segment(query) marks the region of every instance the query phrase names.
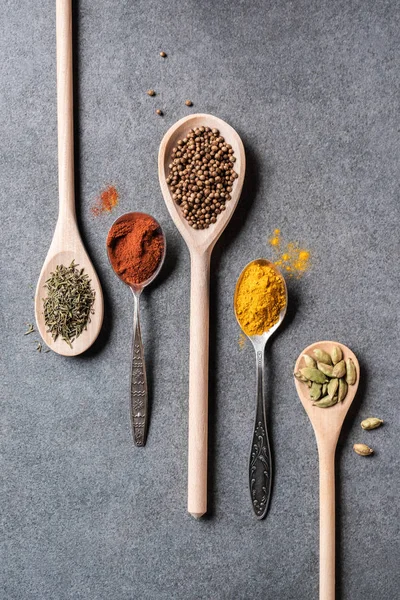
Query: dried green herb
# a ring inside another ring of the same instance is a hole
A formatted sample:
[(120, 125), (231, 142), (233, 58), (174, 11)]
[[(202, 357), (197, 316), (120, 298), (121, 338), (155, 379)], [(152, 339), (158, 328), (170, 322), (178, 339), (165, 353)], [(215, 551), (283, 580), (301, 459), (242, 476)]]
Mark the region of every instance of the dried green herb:
[(27, 331), (24, 334), (24, 335), (28, 335), (34, 332), (35, 332), (35, 330), (33, 324), (28, 323), (27, 325), (28, 327)]
[(72, 343), (87, 327), (90, 322), (90, 315), (94, 313), (93, 306), (95, 299), (95, 292), (92, 288), (89, 276), (72, 261), (69, 267), (59, 264), (44, 285), (48, 289), (47, 297), (43, 299), (44, 317), (48, 330), (55, 342), (59, 336), (72, 348)]

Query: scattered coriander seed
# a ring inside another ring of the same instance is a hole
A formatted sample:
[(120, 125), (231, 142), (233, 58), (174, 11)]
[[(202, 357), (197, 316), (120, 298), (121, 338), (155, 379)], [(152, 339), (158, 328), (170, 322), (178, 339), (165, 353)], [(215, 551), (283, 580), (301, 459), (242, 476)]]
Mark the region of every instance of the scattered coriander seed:
[(186, 100), (185, 103), (185, 105), (189, 107), (193, 106), (193, 102), (190, 100)]
[(147, 92), (147, 96), (148, 95), (152, 97), (156, 95), (156, 93), (153, 89), (149, 89)]
[(204, 126), (200, 126), (190, 130), (184, 139), (179, 139), (172, 150), (167, 181), (172, 197), (180, 207), (184, 217), (193, 229), (205, 229), (216, 222), (218, 215), (226, 209), (226, 203), (230, 201), (234, 183), (238, 176), (233, 167), (234, 160), (233, 149), (220, 134), (219, 130)]
[(157, 115), (162, 116), (163, 116), (163, 114), (162, 110), (158, 109), (155, 111)]
[(160, 52), (160, 57), (165, 58), (167, 57), (167, 54), (163, 51)]

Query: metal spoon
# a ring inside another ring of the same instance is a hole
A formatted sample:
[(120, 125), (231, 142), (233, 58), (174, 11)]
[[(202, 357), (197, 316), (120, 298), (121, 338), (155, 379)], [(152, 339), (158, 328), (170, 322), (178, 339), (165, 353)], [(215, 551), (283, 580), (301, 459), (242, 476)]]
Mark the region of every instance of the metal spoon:
[[(275, 265), (266, 259), (258, 259), (249, 263), (243, 270), (240, 275), (235, 288), (234, 304), (236, 308), (236, 299), (239, 287), (243, 276), (248, 267), (253, 264), (259, 264), (268, 266), (274, 269), (277, 275), (282, 278), (286, 295), (285, 305), (280, 314), (279, 320), (272, 328), (260, 335), (247, 336), (252, 343), (256, 353), (257, 375), (257, 395), (256, 416), (249, 463), (249, 487), (253, 509), (257, 519), (263, 519), (267, 512), (270, 497), (272, 477), (272, 471), (271, 454), (268, 436), (265, 408), (264, 387), (264, 355), (266, 343), (271, 336), (280, 326), (286, 313), (288, 298), (286, 284), (282, 275)], [(240, 327), (242, 327), (235, 309), (235, 314)]]
[(136, 446), (141, 447), (145, 445), (146, 441), (148, 426), (148, 392), (144, 353), (140, 327), (139, 312), (139, 302), (140, 296), (144, 288), (148, 286), (157, 276), (161, 269), (165, 258), (166, 246), (166, 239), (161, 227), (157, 221), (152, 217), (144, 213), (136, 212), (131, 212), (123, 215), (115, 221), (112, 227), (122, 221), (133, 219), (138, 216), (146, 216), (152, 219), (156, 224), (163, 237), (163, 255), (157, 268), (150, 278), (140, 283), (131, 284), (125, 281), (115, 270), (113, 266), (108, 247), (107, 249), (108, 257), (113, 270), (122, 281), (129, 286), (133, 294), (134, 300), (134, 311), (133, 332), (132, 351), (131, 372), (130, 395), (131, 417), (134, 441)]

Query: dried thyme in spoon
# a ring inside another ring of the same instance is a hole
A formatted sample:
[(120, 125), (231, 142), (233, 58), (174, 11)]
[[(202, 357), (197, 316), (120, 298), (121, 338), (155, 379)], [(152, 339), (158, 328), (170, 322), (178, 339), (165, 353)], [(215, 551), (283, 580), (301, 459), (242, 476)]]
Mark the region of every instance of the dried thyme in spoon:
[(47, 297), (43, 301), (45, 323), (55, 342), (59, 336), (72, 348), (72, 343), (87, 327), (90, 322), (90, 315), (94, 313), (93, 306), (96, 292), (92, 289), (90, 277), (72, 261), (69, 267), (62, 265), (57, 265), (55, 270), (45, 284), (48, 291)]

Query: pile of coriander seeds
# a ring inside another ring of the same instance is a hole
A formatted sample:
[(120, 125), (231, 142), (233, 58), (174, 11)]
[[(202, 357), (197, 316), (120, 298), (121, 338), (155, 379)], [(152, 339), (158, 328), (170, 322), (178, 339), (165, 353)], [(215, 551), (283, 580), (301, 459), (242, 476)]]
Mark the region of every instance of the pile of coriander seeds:
[(217, 129), (202, 126), (190, 130), (185, 138), (177, 141), (176, 147), (172, 149), (171, 162), (167, 179), (174, 201), (179, 205), (188, 224), (195, 229), (206, 229), (217, 220), (218, 215), (226, 209), (226, 203), (230, 200), (234, 182), (238, 175), (234, 170), (233, 166), (236, 159), (231, 145), (226, 142)]

